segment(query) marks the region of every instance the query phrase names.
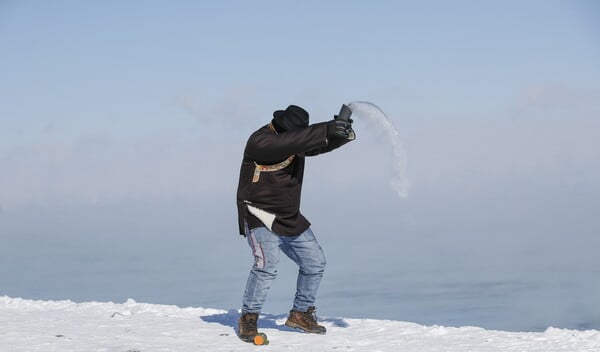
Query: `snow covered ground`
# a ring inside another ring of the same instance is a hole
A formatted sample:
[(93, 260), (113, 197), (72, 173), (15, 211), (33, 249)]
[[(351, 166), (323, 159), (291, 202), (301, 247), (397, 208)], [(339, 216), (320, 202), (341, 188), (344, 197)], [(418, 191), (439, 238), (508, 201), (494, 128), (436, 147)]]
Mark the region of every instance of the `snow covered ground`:
[(328, 328), (327, 335), (312, 335), (296, 332), (283, 325), (286, 315), (262, 315), (258, 327), (269, 336), (270, 344), (266, 346), (256, 346), (242, 342), (236, 337), (234, 329), (238, 315), (238, 311), (198, 308), (181, 308), (174, 306), (138, 303), (132, 300), (120, 304), (95, 302), (79, 303), (68, 301), (37, 301), (0, 296), (0, 351), (113, 351), (117, 352), (168, 351), (308, 351), (417, 351), (421, 352), (438, 351), (520, 351), (569, 351), (600, 351), (600, 332), (596, 330), (581, 331), (550, 328), (543, 332), (509, 332), (486, 330), (475, 327), (461, 327), (425, 326), (406, 322), (383, 320), (320, 317), (320, 321)]

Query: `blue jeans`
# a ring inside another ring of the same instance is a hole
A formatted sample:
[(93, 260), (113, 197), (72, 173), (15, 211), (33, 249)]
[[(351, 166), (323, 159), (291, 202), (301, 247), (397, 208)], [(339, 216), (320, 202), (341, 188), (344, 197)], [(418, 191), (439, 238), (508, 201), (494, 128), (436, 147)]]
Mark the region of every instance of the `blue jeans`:
[(243, 298), (242, 313), (259, 313), (266, 298), (271, 284), (277, 275), (277, 265), (279, 261), (281, 251), (298, 265), (299, 269), (297, 280), (296, 292), (293, 305), (294, 310), (304, 312), (311, 306), (315, 305), (316, 296), (326, 264), (324, 253), (310, 228), (297, 236), (291, 237), (279, 236), (264, 227), (252, 229), (246, 229), (246, 237), (254, 255), (255, 261), (248, 278)]

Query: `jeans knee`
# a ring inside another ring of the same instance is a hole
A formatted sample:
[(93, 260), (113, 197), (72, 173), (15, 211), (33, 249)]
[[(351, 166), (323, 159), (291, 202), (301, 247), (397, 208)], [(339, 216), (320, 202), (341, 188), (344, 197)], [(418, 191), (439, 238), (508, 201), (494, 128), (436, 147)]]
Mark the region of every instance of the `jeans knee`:
[(278, 272), (275, 267), (269, 267), (261, 268), (253, 267), (251, 271), (253, 274), (262, 279), (274, 279), (278, 276)]
[(307, 263), (300, 268), (300, 269), (303, 274), (310, 275), (319, 275), (324, 273), (326, 266), (326, 260), (324, 256), (320, 256), (322, 257), (316, 258), (308, 263)]
[(320, 250), (320, 254), (318, 257), (316, 261), (316, 267), (318, 267), (321, 273), (322, 272), (324, 271), (327, 264), (325, 254), (324, 254), (322, 249)]
[(326, 259), (323, 255), (318, 262), (317, 266), (322, 273), (325, 269), (327, 262), (326, 264)]

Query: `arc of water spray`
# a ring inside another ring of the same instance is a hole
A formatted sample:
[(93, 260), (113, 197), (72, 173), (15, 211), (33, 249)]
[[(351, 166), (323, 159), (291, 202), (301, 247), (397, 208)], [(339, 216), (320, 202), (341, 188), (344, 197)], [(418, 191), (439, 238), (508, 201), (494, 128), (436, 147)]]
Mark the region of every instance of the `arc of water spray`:
[(393, 157), (394, 159), (392, 164), (393, 174), (391, 181), (391, 186), (397, 193), (400, 198), (407, 198), (409, 185), (406, 173), (406, 154), (399, 137), (399, 133), (384, 112), (376, 105), (370, 102), (364, 101), (355, 101), (346, 104), (351, 110), (353, 115), (370, 123), (380, 127), (385, 133), (387, 141), (392, 145)]

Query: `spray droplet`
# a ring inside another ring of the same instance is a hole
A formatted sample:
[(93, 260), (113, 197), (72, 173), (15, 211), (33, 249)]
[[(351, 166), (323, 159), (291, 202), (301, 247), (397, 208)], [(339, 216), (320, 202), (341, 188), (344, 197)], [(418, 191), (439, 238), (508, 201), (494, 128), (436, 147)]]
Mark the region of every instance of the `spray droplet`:
[(393, 177), (391, 181), (392, 188), (396, 191), (399, 197), (406, 198), (408, 194), (409, 183), (406, 174), (406, 155), (404, 149), (400, 140), (398, 132), (392, 123), (382, 110), (376, 105), (370, 102), (362, 101), (356, 101), (347, 104), (352, 111), (353, 115), (373, 125), (377, 126), (383, 130), (389, 143), (392, 145), (394, 159), (392, 164), (393, 172)]

